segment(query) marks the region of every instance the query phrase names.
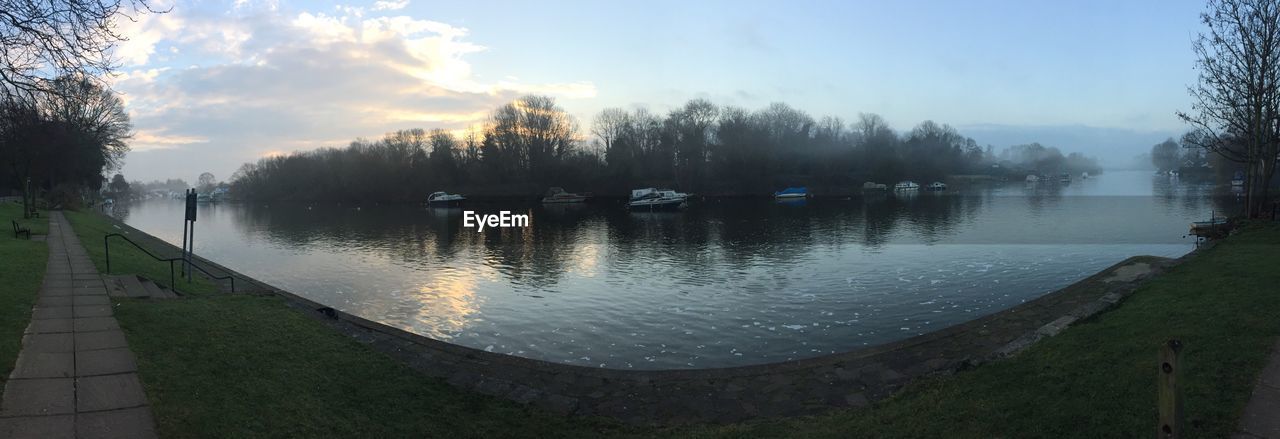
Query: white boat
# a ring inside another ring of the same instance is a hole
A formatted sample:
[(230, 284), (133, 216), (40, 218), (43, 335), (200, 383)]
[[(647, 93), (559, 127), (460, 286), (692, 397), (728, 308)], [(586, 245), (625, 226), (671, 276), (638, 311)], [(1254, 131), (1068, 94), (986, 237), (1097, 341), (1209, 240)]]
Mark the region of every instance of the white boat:
[(926, 190), (931, 191), (943, 191), (947, 190), (947, 184), (940, 182), (933, 182), (926, 187)]
[(541, 200), (542, 203), (547, 204), (572, 203), (580, 203), (585, 202), (589, 195), (585, 195), (567, 192), (559, 187), (551, 187)]
[(803, 187), (790, 187), (776, 193), (774, 195), (776, 199), (800, 199), (808, 197), (807, 188)]
[(435, 192), (430, 194), (427, 200), (427, 205), (435, 207), (447, 207), (460, 205), (465, 199), (464, 195), (450, 194), (443, 192)]
[(1081, 179), (1086, 179), (1090, 178), (1090, 174), (1087, 172), (1082, 172), (1081, 177)]
[(1025, 181), (1029, 183), (1035, 183), (1039, 181), (1040, 180), (1039, 176), (1038, 176), (1034, 174), (1029, 174), (1028, 176), (1027, 174)]
[(1238, 170), (1233, 177), (1230, 184), (1234, 187), (1243, 187), (1245, 184), (1244, 174)]
[(665, 189), (645, 188), (633, 190), (627, 206), (632, 210), (650, 211), (663, 210), (677, 210), (686, 207), (689, 194), (681, 193), (673, 190)]
[(894, 188), (895, 191), (914, 191), (919, 189), (919, 185), (912, 181), (905, 181), (895, 184)]

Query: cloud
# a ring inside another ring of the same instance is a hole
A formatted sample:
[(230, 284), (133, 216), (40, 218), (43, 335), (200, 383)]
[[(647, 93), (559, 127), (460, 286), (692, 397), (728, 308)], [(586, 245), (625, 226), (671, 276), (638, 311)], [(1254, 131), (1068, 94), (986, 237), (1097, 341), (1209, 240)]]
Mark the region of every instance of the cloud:
[(402, 9), (409, 5), (409, 0), (403, 0), (399, 1), (375, 1), (373, 9), (375, 11), (393, 11)]
[(128, 39), (118, 44), (113, 53), (116, 59), (124, 65), (129, 66), (145, 65), (154, 53), (156, 45), (168, 35), (172, 35), (183, 27), (184, 20), (176, 14), (140, 14), (132, 20), (127, 19), (118, 21), (120, 35), (125, 35)]
[(135, 132), (130, 142), (132, 150), (141, 152), (164, 149), (171, 149), (182, 145), (186, 145), (202, 143), (207, 143), (209, 139), (200, 137), (176, 135), (168, 135), (149, 130), (140, 130)]
[[(170, 24), (142, 26), (139, 30), (181, 28), (182, 32), (162, 32), (129, 50), (148, 54), (145, 62), (113, 79), (114, 85), (124, 96), (138, 132), (125, 168), (131, 178), (189, 177), (205, 170), (226, 176), (243, 162), (253, 161), (269, 152), (276, 154), (325, 146), (340, 146), (357, 137), (377, 137), (386, 132), (408, 128), (443, 128), (455, 131), (482, 122), (492, 109), (523, 94), (536, 93), (567, 99), (583, 99), (597, 96), (593, 82), (572, 79), (553, 83), (529, 83), (510, 78), (491, 83), (477, 79), (466, 56), (488, 49), (469, 40), (469, 30), (441, 22), (404, 16), (368, 18), (340, 9), (336, 15), (310, 11), (288, 13), (246, 6), (236, 14), (175, 14)], [(171, 61), (157, 60), (155, 48), (169, 43), (181, 48)], [(162, 157), (170, 158), (184, 155), (177, 165), (152, 169)], [(506, 72), (494, 72), (491, 76), (507, 78)]]

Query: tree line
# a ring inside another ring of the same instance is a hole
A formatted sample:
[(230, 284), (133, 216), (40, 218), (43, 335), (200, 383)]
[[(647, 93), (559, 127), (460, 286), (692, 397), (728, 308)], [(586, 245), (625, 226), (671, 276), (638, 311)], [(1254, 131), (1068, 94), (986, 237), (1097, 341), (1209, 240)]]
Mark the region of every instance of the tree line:
[(374, 141), (359, 139), (342, 148), (327, 148), (264, 158), (242, 166), (231, 178), (233, 194), (248, 200), (422, 201), (429, 193), (439, 190), (485, 196), (534, 196), (553, 186), (600, 195), (622, 195), (637, 187), (660, 186), (709, 195), (764, 195), (787, 186), (806, 185), (829, 193), (857, 191), (866, 180), (889, 184), (908, 179), (928, 183), (954, 174), (1013, 175), (1020, 178), (1027, 173), (1101, 172), (1096, 160), (1075, 153), (1065, 155), (1058, 149), (1037, 144), (1017, 145), (996, 154), (992, 146), (982, 147), (949, 125), (926, 121), (901, 134), (876, 114), (861, 114), (852, 124), (834, 116), (815, 118), (782, 102), (756, 110), (716, 105), (704, 99), (694, 99), (662, 116), (644, 109), (607, 108), (596, 115), (585, 134), (574, 119), (549, 96), (527, 96), (496, 108), (483, 125), (456, 134), (443, 130), (406, 129)]
[(98, 191), (104, 184), (103, 172), (119, 168), (128, 149), (127, 141), (132, 135), (129, 117), (119, 96), (89, 78), (67, 76), (47, 81), (45, 93), (7, 93), (0, 96), (0, 187), (20, 188), (25, 202), (31, 203), (36, 193), (43, 193), (48, 201), (54, 204), (73, 204), (81, 198), (82, 190)]
[(52, 204), (75, 204), (87, 190), (95, 191), (103, 186), (103, 174), (119, 167), (131, 135), (130, 121), (121, 101), (102, 79), (114, 72), (117, 66), (111, 55), (117, 44), (125, 39), (117, 30), (117, 19), (122, 16), (132, 20), (143, 14), (168, 12), (153, 10), (146, 0), (59, 0), (55, 1), (6, 1), (0, 4), (0, 94), (0, 192), (21, 192), (26, 217), (38, 193)]

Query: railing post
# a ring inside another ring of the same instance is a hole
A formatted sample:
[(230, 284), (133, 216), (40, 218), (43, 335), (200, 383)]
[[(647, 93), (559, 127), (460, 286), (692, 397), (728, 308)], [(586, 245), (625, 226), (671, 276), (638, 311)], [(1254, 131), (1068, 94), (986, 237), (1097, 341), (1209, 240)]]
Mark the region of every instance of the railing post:
[(1175, 439), (1181, 437), (1183, 412), (1181, 391), (1178, 378), (1180, 374), (1180, 360), (1182, 344), (1179, 340), (1170, 340), (1162, 345), (1159, 356), (1158, 401), (1159, 424), (1157, 428), (1157, 438), (1166, 439)]
[(111, 274), (110, 262), (109, 243), (109, 239), (110, 235), (104, 235), (104, 250), (106, 262), (106, 270), (107, 274)]
[(174, 264), (174, 260), (170, 259), (169, 262), (171, 279), (170, 286), (176, 293), (175, 273)]

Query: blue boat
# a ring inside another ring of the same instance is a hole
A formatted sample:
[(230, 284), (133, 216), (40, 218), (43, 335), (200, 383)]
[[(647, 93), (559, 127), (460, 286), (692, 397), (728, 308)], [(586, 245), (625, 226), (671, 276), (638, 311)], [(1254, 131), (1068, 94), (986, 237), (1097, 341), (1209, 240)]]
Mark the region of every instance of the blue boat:
[(779, 192), (775, 192), (774, 197), (780, 199), (805, 198), (808, 196), (806, 187), (790, 187)]

